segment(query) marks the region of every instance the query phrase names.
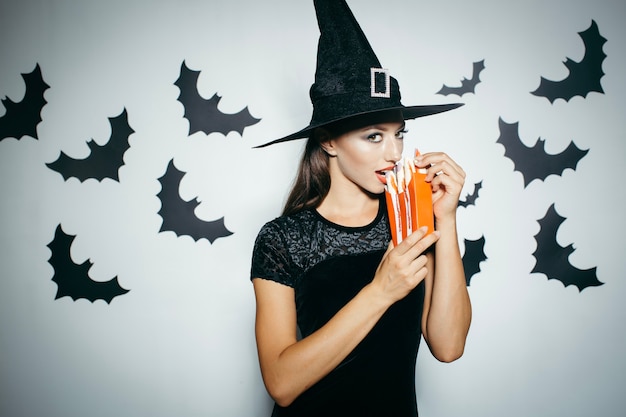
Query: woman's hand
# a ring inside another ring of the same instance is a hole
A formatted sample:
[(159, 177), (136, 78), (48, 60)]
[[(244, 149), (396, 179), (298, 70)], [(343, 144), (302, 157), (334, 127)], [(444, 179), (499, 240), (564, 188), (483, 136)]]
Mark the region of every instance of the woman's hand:
[(447, 154), (440, 152), (434, 152), (421, 155), (415, 158), (415, 163), (418, 168), (427, 168), (426, 181), (431, 183), (433, 194), (433, 210), (435, 218), (440, 220), (450, 216), (455, 216), (456, 211), (459, 199), (465, 180), (466, 175), (463, 169), (453, 160)]
[(371, 284), (376, 289), (386, 303), (390, 305), (403, 298), (427, 276), (429, 266), (424, 252), (439, 239), (440, 234), (436, 231), (425, 236), (428, 227), (422, 227), (407, 237), (395, 248), (391, 242), (378, 267), (374, 278)]

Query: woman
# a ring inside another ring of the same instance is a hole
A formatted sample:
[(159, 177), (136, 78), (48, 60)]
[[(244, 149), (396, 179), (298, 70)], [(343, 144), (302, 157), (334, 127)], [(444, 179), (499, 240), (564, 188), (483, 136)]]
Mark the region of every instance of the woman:
[(274, 416), (416, 416), (415, 361), (422, 334), (435, 358), (447, 363), (462, 355), (470, 322), (471, 310), (457, 239), (455, 212), (466, 173), (444, 153), (426, 153), (414, 162), (427, 170), (426, 181), (432, 184), (436, 231), (427, 235), (421, 228), (394, 247), (391, 241), (384, 199), (385, 175), (402, 157), (405, 120), (453, 109), (458, 105), (404, 107), (400, 102), (399, 86), (391, 76), (379, 83), (375, 76), (383, 70), (344, 1), (320, 0), (315, 3), (321, 33), (315, 82), (310, 91), (314, 109), (309, 127), (266, 145), (309, 136), (295, 183), (282, 216), (266, 224), (258, 235), (253, 255), (251, 276), (256, 296), (256, 338), (261, 369), (266, 388), (275, 401)]

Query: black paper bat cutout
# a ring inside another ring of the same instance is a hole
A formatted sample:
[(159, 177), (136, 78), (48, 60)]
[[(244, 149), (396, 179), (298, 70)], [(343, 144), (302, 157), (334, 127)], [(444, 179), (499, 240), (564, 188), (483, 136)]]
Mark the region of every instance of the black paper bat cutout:
[(438, 94), (447, 96), (452, 94), (457, 95), (460, 97), (467, 93), (475, 93), (475, 88), (480, 82), (480, 74), (485, 67), (484, 60), (473, 63), (473, 74), (471, 79), (463, 78), (460, 87), (449, 87), (445, 85), (436, 93)]
[(600, 35), (596, 22), (592, 20), (591, 26), (583, 32), (578, 33), (582, 39), (585, 47), (585, 54), (583, 58), (580, 62), (575, 62), (568, 58), (564, 63), (569, 71), (569, 75), (564, 80), (558, 81), (552, 81), (541, 77), (540, 84), (536, 90), (531, 92), (533, 95), (545, 97), (553, 104), (556, 99), (561, 98), (567, 101), (576, 95), (586, 97), (588, 93), (593, 92), (604, 93), (601, 83), (601, 79), (604, 74), (602, 69), (602, 65), (606, 55), (603, 51), (603, 45), (607, 40)]
[(218, 109), (218, 105), (221, 99), (220, 95), (214, 94), (212, 98), (207, 100), (200, 96), (197, 87), (197, 82), (200, 72), (190, 70), (183, 61), (181, 68), (180, 75), (174, 84), (181, 90), (178, 99), (183, 105), (184, 109), (184, 116), (189, 120), (189, 135), (202, 130), (206, 134), (217, 132), (227, 135), (229, 132), (234, 131), (242, 135), (244, 128), (255, 124), (261, 120), (252, 117), (247, 107), (235, 114), (227, 114), (223, 113)]
[(7, 138), (12, 137), (18, 140), (27, 135), (37, 139), (37, 125), (42, 121), (41, 114), (42, 109), (47, 102), (44, 97), (44, 92), (50, 87), (43, 79), (39, 64), (37, 64), (34, 70), (28, 74), (22, 74), (26, 88), (24, 98), (19, 102), (14, 102), (8, 98), (0, 100), (1, 103), (5, 106), (6, 112), (0, 119), (0, 141)]
[(482, 181), (481, 181), (477, 183), (476, 183), (474, 188), (474, 192), (472, 194), (468, 194), (465, 199), (465, 201), (459, 201), (458, 204), (459, 207), (467, 207), (471, 205), (475, 205), (476, 200), (478, 197), (479, 192), (482, 187)]
[(100, 282), (92, 280), (88, 274), (89, 270), (93, 264), (88, 260), (79, 265), (73, 262), (70, 255), (70, 248), (75, 237), (64, 233), (60, 224), (56, 228), (55, 236), (52, 242), (46, 246), (50, 249), (52, 253), (49, 262), (54, 270), (54, 275), (52, 279), (58, 287), (55, 299), (57, 299), (67, 296), (71, 297), (74, 301), (84, 298), (92, 302), (96, 300), (103, 300), (109, 304), (114, 297), (128, 293), (129, 290), (122, 288), (119, 283), (117, 277), (105, 282)]
[(159, 212), (163, 220), (160, 231), (172, 231), (178, 236), (187, 235), (192, 237), (196, 241), (204, 238), (208, 239), (210, 243), (221, 237), (225, 237), (234, 234), (225, 228), (224, 217), (213, 221), (204, 221), (197, 218), (194, 212), (195, 208), (199, 205), (197, 198), (188, 202), (183, 200), (180, 196), (179, 191), (179, 186), (184, 174), (176, 168), (171, 159), (165, 174), (159, 179), (162, 189), (158, 196), (161, 200), (162, 206)]
[(462, 259), (466, 280), (466, 285), (469, 286), (472, 278), (476, 273), (480, 272), (480, 263), (488, 259), (484, 252), (485, 239), (483, 235), (480, 239), (473, 241), (464, 239), (465, 252)]
[(73, 159), (62, 152), (57, 160), (51, 163), (46, 164), (49, 168), (61, 174), (66, 181), (73, 176), (82, 182), (90, 178), (100, 181), (107, 177), (119, 182), (118, 170), (124, 165), (123, 156), (130, 146), (128, 140), (129, 136), (135, 131), (129, 126), (126, 108), (120, 115), (114, 118), (109, 118), (111, 129), (111, 133), (109, 141), (105, 144), (101, 146), (90, 140), (88, 144), (90, 150), (90, 154), (87, 158), (78, 160)]
[(509, 124), (505, 122), (500, 117), (499, 121), (500, 135), (497, 141), (505, 147), (505, 157), (510, 158), (513, 162), (516, 170), (523, 174), (525, 187), (535, 179), (545, 180), (550, 174), (561, 175), (564, 170), (568, 168), (575, 170), (578, 162), (588, 153), (588, 150), (580, 150), (572, 141), (565, 150), (558, 154), (547, 154), (545, 151), (545, 143), (543, 139), (539, 138), (536, 144), (532, 147), (528, 147), (523, 144), (519, 136), (518, 129), (518, 123)]
[(548, 210), (544, 218), (538, 221), (540, 229), (535, 238), (537, 243), (537, 247), (533, 255), (536, 259), (536, 263), (531, 273), (538, 273), (545, 274), (548, 279), (555, 279), (561, 281), (565, 287), (572, 285), (576, 286), (580, 292), (587, 287), (604, 285), (598, 279), (596, 275), (596, 267), (585, 270), (581, 270), (573, 266), (569, 262), (569, 255), (574, 251), (572, 243), (566, 247), (560, 246), (556, 239), (558, 229), (565, 219), (558, 214), (555, 209), (553, 204)]

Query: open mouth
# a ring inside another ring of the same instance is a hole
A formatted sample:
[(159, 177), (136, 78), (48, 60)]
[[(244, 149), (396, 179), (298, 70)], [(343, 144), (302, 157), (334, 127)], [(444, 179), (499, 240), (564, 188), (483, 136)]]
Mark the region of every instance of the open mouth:
[(376, 173), (379, 179), (383, 184), (387, 184), (387, 179), (388, 173), (390, 173), (394, 172), (394, 166), (390, 166), (381, 170), (377, 170)]

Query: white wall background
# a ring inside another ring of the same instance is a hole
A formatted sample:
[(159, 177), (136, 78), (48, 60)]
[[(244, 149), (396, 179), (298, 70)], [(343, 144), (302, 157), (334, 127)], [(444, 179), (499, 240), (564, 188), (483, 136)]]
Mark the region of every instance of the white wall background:
[[(173, 1), (1, 1), (0, 6), (0, 96), (20, 101), (26, 90), (21, 76), (39, 64), (49, 86), (37, 136), (0, 140), (0, 416), (267, 416), (271, 407), (259, 374), (253, 337), (254, 299), (248, 275), (253, 239), (263, 223), (278, 215), (304, 142), (294, 142), (258, 151), (251, 147), (307, 126), (311, 110), (307, 95), (313, 76), (318, 33), (312, 2), (287, 0)], [(350, 5), (383, 64), (400, 80), (404, 104), (467, 103), (461, 110), (408, 123), (407, 148), (448, 151), (468, 172), (466, 195), (476, 182), (484, 181), (476, 206), (459, 209), (460, 240), (485, 236), (487, 260), (469, 286), (475, 315), (464, 358), (452, 364), (438, 364), (425, 348), (420, 352), (417, 377), (420, 414), (426, 417), (461, 416), (621, 416), (626, 408), (625, 311), (624, 215), (623, 161), (626, 154), (626, 47), (626, 3), (620, 0), (489, 1), (385, 2), (351, 0)], [(262, 121), (239, 134), (191, 134), (174, 86), (182, 62), (200, 72), (199, 89), (206, 98), (221, 94), (221, 109), (229, 114), (246, 107)], [(126, 108), (134, 131), (117, 181), (67, 179), (45, 167), (63, 152), (77, 159), (88, 156), (87, 140), (105, 143), (110, 135), (109, 119)], [(565, 59), (581, 60), (585, 49), (577, 33), (588, 28), (594, 19), (605, 39), (604, 92), (553, 103), (533, 95), (541, 76), (558, 81), (566, 77)], [(498, 119), (520, 123), (520, 136), (529, 147), (541, 136), (549, 153), (560, 153), (572, 141), (589, 152), (576, 168), (526, 186), (498, 140)], [(90, 277), (104, 282), (116, 276), (129, 293), (107, 302), (64, 297), (57, 300), (48, 246), (59, 223), (75, 239), (70, 253), (77, 264), (91, 259)], [(213, 242), (160, 231), (159, 181), (172, 157), (178, 169), (186, 173), (179, 192), (187, 200), (198, 197), (197, 217), (206, 221), (225, 216), (225, 226), (235, 234)], [(565, 219), (556, 236), (561, 246), (575, 245), (569, 261), (580, 270), (595, 267), (602, 286), (582, 290), (532, 272), (538, 222), (552, 203)], [(435, 94), (443, 84), (456, 85), (471, 74), (473, 62), (484, 59), (486, 66), (475, 94), (445, 97)]]

